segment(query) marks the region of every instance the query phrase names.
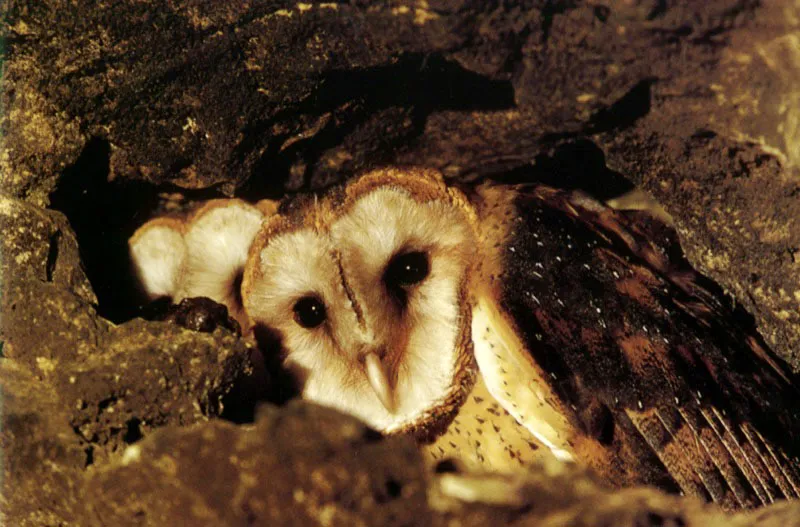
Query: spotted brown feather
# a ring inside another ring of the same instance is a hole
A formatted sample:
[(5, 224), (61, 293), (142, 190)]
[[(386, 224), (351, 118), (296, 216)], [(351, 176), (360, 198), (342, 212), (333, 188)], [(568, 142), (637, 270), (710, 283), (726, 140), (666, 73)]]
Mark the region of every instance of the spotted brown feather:
[[(635, 221), (584, 196), (541, 186), (520, 191), (514, 203), (515, 217), (509, 228), (502, 267), (500, 301), (509, 311), (535, 362), (552, 374), (547, 378), (560, 397), (563, 410), (583, 433), (597, 436), (598, 427), (583, 409), (593, 407), (607, 408), (606, 438), (598, 437), (583, 455), (590, 464), (607, 463), (601, 470), (619, 475), (623, 483), (675, 484), (684, 491), (731, 508), (747, 507), (799, 496), (798, 445), (800, 422), (790, 373), (766, 348), (753, 328), (740, 323), (717, 290), (675, 255), (674, 247), (652, 236), (646, 222)], [(643, 448), (655, 452), (655, 457), (628, 455)]]

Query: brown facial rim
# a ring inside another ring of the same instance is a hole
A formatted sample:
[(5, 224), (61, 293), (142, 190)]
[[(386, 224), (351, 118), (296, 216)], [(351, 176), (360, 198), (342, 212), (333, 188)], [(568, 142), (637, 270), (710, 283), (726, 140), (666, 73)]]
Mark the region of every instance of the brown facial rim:
[[(269, 239), (277, 235), (307, 227), (321, 230), (323, 222), (318, 216), (338, 216), (349, 210), (360, 196), (382, 187), (398, 187), (408, 190), (412, 198), (421, 203), (437, 200), (448, 202), (463, 214), (471, 229), (476, 240), (480, 240), (477, 213), (465, 195), (458, 190), (447, 186), (441, 174), (434, 169), (422, 168), (396, 168), (392, 167), (368, 172), (347, 183), (344, 188), (329, 194), (315, 206), (319, 209), (304, 221), (277, 215), (268, 220), (251, 247), (243, 283), (243, 296), (248, 297), (252, 282), (260, 277), (260, 266), (252, 264)], [(477, 365), (474, 357), (471, 330), (471, 306), (468, 292), (475, 269), (472, 263), (466, 270), (459, 288), (458, 302), (461, 307), (458, 315), (463, 324), (455, 347), (462, 351), (456, 356), (453, 383), (436, 407), (425, 412), (414, 421), (392, 432), (391, 435), (410, 434), (422, 443), (432, 442), (447, 429), (474, 385), (477, 373)]]
[[(392, 432), (391, 435), (404, 434), (410, 434), (419, 442), (424, 444), (431, 443), (446, 431), (474, 386), (477, 374), (477, 364), (474, 356), (470, 321), (472, 308), (464, 298), (460, 315), (465, 322), (456, 345), (457, 349), (463, 350), (457, 355), (454, 370), (453, 383), (444, 397), (438, 404), (421, 415), (414, 421)], [(462, 289), (468, 286), (469, 278), (465, 277)]]
[[(471, 307), (469, 293), (470, 284), (475, 270), (472, 263), (466, 270), (459, 288), (458, 301), (460, 306), (459, 319), (462, 323), (458, 341), (454, 344), (461, 352), (457, 354), (452, 385), (445, 395), (435, 407), (425, 412), (414, 421), (392, 432), (391, 434), (410, 434), (423, 443), (432, 442), (447, 429), (474, 385), (477, 373), (477, 367), (474, 356), (471, 329)], [(434, 169), (416, 168), (400, 169), (390, 168), (366, 173), (345, 187), (343, 204), (341, 202), (341, 213), (349, 209), (359, 197), (378, 188), (396, 186), (408, 190), (412, 198), (421, 203), (436, 200), (448, 202), (462, 213), (469, 225), (476, 240), (480, 240), (477, 213), (467, 198), (458, 190), (447, 186), (441, 174)]]

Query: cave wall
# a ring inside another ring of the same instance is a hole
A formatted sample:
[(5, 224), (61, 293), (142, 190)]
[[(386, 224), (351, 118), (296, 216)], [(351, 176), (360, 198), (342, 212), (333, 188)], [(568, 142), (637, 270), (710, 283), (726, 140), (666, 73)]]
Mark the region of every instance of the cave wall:
[[(800, 211), (797, 207), (800, 49), (800, 10), (788, 2), (659, 0), (588, 2), (550, 0), (510, 2), (423, 1), (415, 2), (205, 2), (197, 0), (6, 1), (6, 45), (2, 97), (0, 175), (3, 283), (0, 330), (4, 403), (3, 442), (6, 458), (26, 461), (5, 464), (3, 506), (25, 525), (50, 525), (114, 512), (80, 501), (84, 476), (94, 470), (117, 470), (127, 446), (161, 427), (195, 425), (223, 435), (244, 432), (214, 429), (226, 393), (250, 368), (246, 346), (224, 330), (208, 335), (133, 319), (135, 294), (128, 277), (125, 240), (158, 206), (163, 192), (180, 192), (191, 198), (234, 196), (256, 199), (325, 188), (367, 168), (387, 164), (416, 164), (437, 167), (451, 180), (543, 181), (565, 188), (581, 188), (605, 200), (638, 184), (652, 194), (672, 216), (689, 260), (750, 313), (763, 337), (797, 371), (800, 367), (800, 279)], [(175, 429), (145, 446), (156, 451), (171, 441), (191, 441)], [(107, 488), (112, 476), (95, 475), (91, 489)], [(29, 472), (45, 460), (53, 460), (45, 477)], [(27, 499), (38, 488), (38, 500)]]
[[(280, 196), (287, 191), (323, 188), (368, 167), (388, 163), (433, 165), (453, 179), (467, 180), (516, 172), (518, 177), (586, 188), (605, 198), (633, 183), (651, 192), (673, 217), (691, 262), (729, 291), (754, 317), (767, 341), (796, 369), (800, 335), (798, 274), (797, 141), (798, 11), (792, 3), (745, 0), (704, 2), (653, 0), (584, 3), (575, 1), (480, 2), (446, 1), (373, 5), (369, 2), (298, 3), (267, 1), (227, 4), (193, 1), (25, 2), (7, 1), (8, 47), (3, 96), (3, 189), (11, 196), (64, 210), (59, 193), (85, 185), (99, 192), (92, 215), (110, 217), (112, 232), (128, 234), (147, 206), (131, 207), (130, 187), (144, 204), (149, 184), (255, 198)], [(100, 182), (66, 183), (70, 175), (88, 168)]]

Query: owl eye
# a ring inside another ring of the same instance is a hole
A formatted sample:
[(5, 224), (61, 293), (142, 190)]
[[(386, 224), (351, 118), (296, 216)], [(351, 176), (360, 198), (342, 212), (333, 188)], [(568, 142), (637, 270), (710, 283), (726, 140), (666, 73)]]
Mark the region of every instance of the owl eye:
[(427, 253), (417, 251), (402, 254), (395, 256), (389, 263), (384, 273), (384, 281), (390, 288), (405, 287), (419, 283), (427, 277), (430, 270)]
[(302, 327), (310, 329), (315, 328), (322, 324), (326, 319), (326, 311), (324, 303), (316, 296), (309, 295), (302, 298), (295, 303), (293, 308), (294, 314), (294, 320)]

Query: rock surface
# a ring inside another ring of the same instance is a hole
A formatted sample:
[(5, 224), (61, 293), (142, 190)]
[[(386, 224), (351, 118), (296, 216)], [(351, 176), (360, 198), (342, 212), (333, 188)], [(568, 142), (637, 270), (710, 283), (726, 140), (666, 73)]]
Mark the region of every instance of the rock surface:
[[(756, 319), (767, 341), (797, 369), (800, 340), (798, 270), (797, 144), (798, 10), (791, 4), (749, 0), (697, 2), (685, 1), (469, 3), (457, 0), (386, 4), (259, 1), (233, 5), (188, 0), (172, 1), (76, 3), (54, 0), (36, 3), (8, 1), (9, 56), (3, 93), (5, 142), (1, 158), (5, 191), (40, 205), (50, 202), (64, 211), (57, 188), (66, 193), (65, 174), (78, 169), (85, 184), (92, 169), (116, 183), (103, 190), (108, 231), (122, 239), (132, 230), (129, 215), (144, 215), (156, 183), (261, 199), (291, 190), (321, 188), (374, 164), (390, 163), (429, 164), (460, 180), (512, 174), (517, 180), (545, 179), (563, 186), (580, 186), (604, 197), (638, 183), (654, 194), (673, 216), (692, 263), (724, 286)], [(97, 293), (103, 303), (102, 270), (88, 269)], [(81, 241), (90, 237), (74, 211), (69, 215)], [(125, 206), (132, 191), (145, 194), (135, 212)]]
[(223, 413), (225, 397), (237, 383), (252, 374), (249, 346), (229, 332), (219, 330), (210, 335), (186, 330), (173, 325), (136, 319), (118, 327), (97, 316), (93, 305), (96, 301), (80, 265), (75, 237), (62, 215), (14, 199), (0, 198), (0, 227), (2, 231), (3, 277), (0, 293), (0, 340), (3, 344), (0, 362), (3, 420), (0, 435), (5, 459), (3, 476), (2, 511), (14, 520), (9, 525), (55, 525), (54, 517), (68, 517), (79, 495), (75, 491), (85, 469), (118, 457), (122, 449), (160, 426), (192, 424)]
[(315, 406), (298, 404), (282, 410), (267, 407), (253, 427), (242, 427), (219, 421), (182, 429), (167, 429), (127, 449), (121, 461), (94, 472), (87, 481), (86, 494), (89, 517), (99, 518), (97, 525), (124, 524), (133, 517), (139, 525), (161, 526), (173, 524), (230, 526), (237, 525), (405, 525), (427, 522), (425, 486), (420, 457), (412, 440), (396, 438), (383, 441), (379, 435), (354, 420)]
[[(796, 371), (800, 370), (800, 264), (798, 188), (798, 8), (789, 3), (750, 0), (593, 2), (529, 1), (500, 3), (433, 0), (392, 4), (266, 1), (237, 3), (172, 0), (78, 2), (9, 0), (6, 5), (7, 48), (2, 99), (0, 166), (0, 313), (3, 472), (0, 523), (12, 525), (165, 525), (205, 515), (223, 525), (245, 525), (250, 519), (381, 524), (670, 525), (791, 525), (800, 515), (795, 504), (780, 505), (732, 518), (698, 504), (644, 490), (609, 492), (574, 471), (535, 473), (520, 492), (525, 506), (495, 507), (434, 496), (444, 479), (428, 481), (407, 441), (379, 441), (350, 420), (304, 405), (269, 411), (252, 429), (210, 419), (225, 413), (226, 396), (251, 379), (250, 347), (222, 328), (205, 335), (164, 323), (139, 321), (126, 255), (126, 238), (176, 192), (188, 200), (229, 194), (254, 199), (323, 188), (370, 166), (389, 163), (433, 165), (454, 180), (542, 181), (561, 187), (579, 187), (603, 199), (641, 184), (672, 214), (689, 259), (753, 315), (764, 338)], [(300, 504), (295, 512), (268, 506), (272, 499)], [(231, 448), (243, 453), (235, 460), (225, 455)], [(251, 455), (263, 464), (246, 468)]]
[(2, 413), (0, 417), (0, 449), (3, 468), (0, 478), (0, 524), (26, 526), (60, 525), (74, 518), (81, 507), (79, 493), (85, 461), (85, 452), (78, 443), (70, 426), (67, 409), (60, 402), (54, 389), (41, 383), (31, 372), (7, 359), (0, 359), (0, 395), (2, 402)]
[[(526, 477), (447, 472), (428, 476), (419, 453), (409, 437), (382, 438), (357, 421), (333, 411), (304, 403), (291, 403), (285, 408), (264, 407), (253, 427), (240, 427), (217, 421), (181, 429), (165, 428), (126, 450), (122, 459), (89, 475), (84, 486), (86, 525), (128, 525), (155, 526), (184, 524), (201, 526), (280, 525), (380, 526), (399, 525), (464, 526), (494, 525), (569, 526), (615, 525), (622, 527), (756, 525), (751, 518), (772, 518), (769, 507), (755, 516), (743, 515), (729, 516), (697, 501), (672, 497), (647, 489), (609, 492), (578, 468), (553, 461)], [(776, 518), (783, 521), (800, 512), (800, 504), (773, 507)]]

